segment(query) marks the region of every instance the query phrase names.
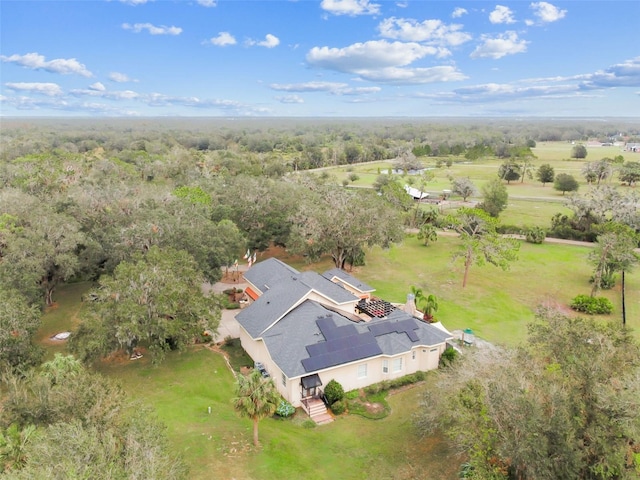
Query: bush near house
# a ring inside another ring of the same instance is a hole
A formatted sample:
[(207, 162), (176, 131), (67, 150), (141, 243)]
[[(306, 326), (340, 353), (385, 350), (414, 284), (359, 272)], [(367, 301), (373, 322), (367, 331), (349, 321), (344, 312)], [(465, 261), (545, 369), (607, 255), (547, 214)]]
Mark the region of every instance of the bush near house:
[(336, 402), (342, 400), (344, 397), (344, 390), (341, 384), (333, 379), (328, 382), (324, 390), (324, 394), (328, 403), (330, 407)]

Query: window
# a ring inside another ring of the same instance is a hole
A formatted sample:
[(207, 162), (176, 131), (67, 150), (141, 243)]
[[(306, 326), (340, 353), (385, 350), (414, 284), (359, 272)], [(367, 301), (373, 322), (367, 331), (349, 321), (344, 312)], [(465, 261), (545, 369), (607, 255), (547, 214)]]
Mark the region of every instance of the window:
[(383, 365), (382, 370), (384, 374), (389, 373), (389, 364), (387, 359), (383, 359)]
[(285, 374), (286, 373), (282, 373), (281, 379), (282, 383), (282, 385), (286, 387), (287, 383), (287, 378)]
[(416, 351), (414, 351), (416, 350), (412, 351), (412, 360), (415, 360), (416, 358)]
[(402, 357), (397, 358), (393, 359), (393, 372), (400, 372), (402, 369)]
[(367, 364), (362, 364), (358, 366), (358, 370), (357, 374), (359, 379), (366, 378), (367, 376)]

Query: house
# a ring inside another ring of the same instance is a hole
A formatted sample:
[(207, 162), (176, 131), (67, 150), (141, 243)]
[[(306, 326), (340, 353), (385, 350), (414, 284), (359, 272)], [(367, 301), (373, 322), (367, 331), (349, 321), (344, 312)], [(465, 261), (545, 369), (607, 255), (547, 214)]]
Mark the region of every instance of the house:
[(446, 331), (412, 316), (395, 306), (373, 296), (374, 289), (342, 270), (332, 269), (321, 275), (315, 272), (301, 272), (274, 258), (256, 264), (244, 274), (253, 302), (237, 314), (242, 346), (253, 360), (262, 364), (274, 380), (280, 393), (294, 406), (301, 406), (308, 411), (309, 402), (322, 393), (322, 386), (335, 379), (348, 391), (415, 372), (435, 369), (451, 335)]

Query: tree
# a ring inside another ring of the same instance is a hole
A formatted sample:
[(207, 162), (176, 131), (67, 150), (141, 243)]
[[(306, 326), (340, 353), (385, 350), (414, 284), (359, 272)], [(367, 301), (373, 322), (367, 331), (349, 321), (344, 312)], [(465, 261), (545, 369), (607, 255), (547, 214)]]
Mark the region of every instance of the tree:
[(572, 318), (547, 310), (541, 310), (539, 320), (530, 325), (527, 344), (516, 350), (494, 349), (475, 352), (464, 356), (448, 369), (439, 371), (438, 388), (427, 392), (418, 417), (418, 426), (427, 433), (441, 428), (453, 443), (467, 454), (476, 478), (538, 480), (636, 478), (639, 463), (633, 452), (640, 436), (640, 348), (629, 332), (620, 326), (590, 319)]
[(14, 286), (23, 292), (31, 303), (35, 301), (36, 290), (40, 290), (42, 297), (47, 305), (52, 305), (55, 288), (62, 282), (69, 280), (81, 271), (82, 267), (79, 253), (88, 248), (90, 241), (82, 231), (79, 223), (68, 215), (55, 211), (51, 206), (44, 204), (37, 198), (12, 189), (6, 189), (0, 196), (0, 202), (3, 206), (3, 217), (0, 221), (0, 243), (5, 245), (0, 250), (0, 273), (10, 279)]
[(430, 293), (426, 298), (423, 296), (419, 304), (419, 308), (423, 311), (425, 321), (432, 322), (434, 318), (434, 314), (438, 311), (438, 301), (436, 296)]
[(554, 184), (554, 189), (562, 192), (563, 196), (567, 192), (577, 191), (579, 187), (577, 180), (570, 174), (560, 173), (555, 177)]
[(513, 160), (506, 160), (499, 168), (498, 176), (501, 180), (506, 180), (508, 184), (512, 181), (520, 180), (521, 174), (521, 166)]
[(506, 208), (508, 199), (508, 193), (505, 185), (498, 179), (492, 179), (482, 187), (483, 200), (477, 207), (488, 213), (493, 217), (498, 217), (501, 212)]
[(587, 147), (581, 144), (578, 144), (573, 147), (571, 155), (571, 158), (579, 159), (583, 159), (587, 157)]
[(469, 197), (477, 194), (478, 192), (477, 187), (473, 183), (468, 177), (462, 177), (458, 178), (454, 178), (452, 181), (452, 193), (462, 196), (464, 202), (466, 202)]
[(593, 284), (591, 295), (593, 298), (600, 289), (606, 287), (610, 288), (614, 286), (615, 282), (614, 275), (618, 272), (629, 271), (639, 260), (639, 256), (633, 251), (638, 245), (638, 237), (634, 230), (629, 227), (624, 225), (608, 223), (603, 225), (600, 229), (601, 233), (597, 238), (595, 248), (589, 255), (589, 260), (594, 266)]
[(606, 179), (611, 176), (612, 170), (610, 162), (606, 158), (601, 160), (587, 163), (583, 166), (582, 173), (588, 183), (595, 183), (599, 186), (601, 181)]
[(293, 224), (291, 237), (287, 245), (295, 252), (307, 254), (310, 260), (315, 260), (324, 254), (330, 254), (337, 268), (344, 268), (347, 259), (364, 250), (364, 247), (378, 245), (384, 247), (402, 239), (403, 231), (401, 219), (396, 210), (390, 207), (379, 197), (368, 192), (356, 191), (347, 191), (327, 185), (318, 186), (301, 201), (298, 210), (291, 218)]
[(0, 371), (8, 370), (15, 371), (20, 371), (39, 364), (43, 350), (32, 342), (32, 338), (40, 325), (41, 310), (34, 305), (29, 305), (27, 299), (18, 291), (0, 284)]
[(438, 235), (435, 226), (429, 223), (426, 223), (421, 226), (417, 236), (418, 239), (423, 241), (424, 245), (427, 246), (431, 243), (437, 241)]
[(45, 363), (40, 370), (32, 370), (22, 375), (7, 375), (2, 378), (2, 427), (7, 426), (0, 436), (0, 468), (10, 462), (11, 478), (21, 479), (44, 478), (148, 478), (172, 480), (186, 478), (186, 465), (169, 449), (164, 426), (157, 421), (149, 409), (126, 402), (123, 391), (111, 380), (88, 370), (74, 357), (57, 354), (53, 360)]
[(632, 186), (637, 182), (640, 181), (640, 162), (631, 161), (627, 161), (620, 167), (618, 175), (621, 182), (627, 183), (627, 185)]
[(255, 446), (259, 446), (258, 428), (258, 424), (261, 419), (274, 414), (280, 401), (280, 396), (271, 377), (264, 379), (259, 371), (254, 370), (249, 376), (239, 375), (236, 385), (236, 396), (233, 400), (234, 408), (240, 415), (251, 419), (253, 423), (253, 442)]
[(205, 296), (202, 292), (203, 277), (192, 257), (187, 252), (170, 249), (160, 249), (154, 246), (144, 255), (138, 253), (133, 262), (123, 262), (115, 269), (114, 274), (100, 279), (99, 286), (89, 296), (92, 300), (88, 305), (88, 315), (83, 320), (76, 334), (72, 336), (69, 346), (85, 360), (94, 360), (123, 348), (130, 353), (139, 344), (149, 348), (153, 362), (160, 362), (169, 349), (182, 349), (205, 330), (216, 331), (220, 318), (219, 304), (217, 298)]
[(541, 182), (544, 188), (546, 183), (553, 183), (555, 176), (554, 168), (549, 164), (541, 164), (536, 171), (536, 178)]
[(466, 285), (470, 268), (474, 264), (481, 266), (488, 262), (506, 271), (509, 267), (509, 262), (516, 260), (520, 244), (516, 239), (501, 237), (496, 231), (497, 221), (481, 209), (460, 208), (455, 216), (450, 216), (448, 222), (460, 236), (462, 243), (461, 249), (452, 256), (453, 260), (462, 257), (464, 261), (463, 289)]

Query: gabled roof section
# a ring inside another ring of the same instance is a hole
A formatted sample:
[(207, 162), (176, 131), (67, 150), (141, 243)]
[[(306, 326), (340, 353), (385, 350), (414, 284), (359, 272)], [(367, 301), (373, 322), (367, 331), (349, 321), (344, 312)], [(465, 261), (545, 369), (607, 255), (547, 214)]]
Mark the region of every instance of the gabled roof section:
[(303, 300), (310, 293), (311, 288), (300, 281), (289, 279), (288, 281), (277, 283), (254, 301), (250, 306), (244, 309), (236, 315), (236, 319), (247, 331), (254, 339), (258, 338), (269, 328)]
[(297, 270), (281, 261), (275, 258), (271, 258), (255, 264), (243, 274), (244, 278), (252, 284), (263, 293), (282, 281), (291, 277), (300, 274)]
[(321, 295), (329, 299), (337, 304), (341, 304), (358, 301), (357, 297), (343, 287), (329, 280), (316, 272), (308, 271), (300, 274), (299, 276), (300, 280)]
[(367, 284), (354, 277), (343, 270), (338, 268), (334, 268), (323, 273), (322, 276), (327, 279), (333, 282), (337, 279), (342, 282), (361, 292), (366, 293), (370, 293), (375, 291), (375, 289)]

